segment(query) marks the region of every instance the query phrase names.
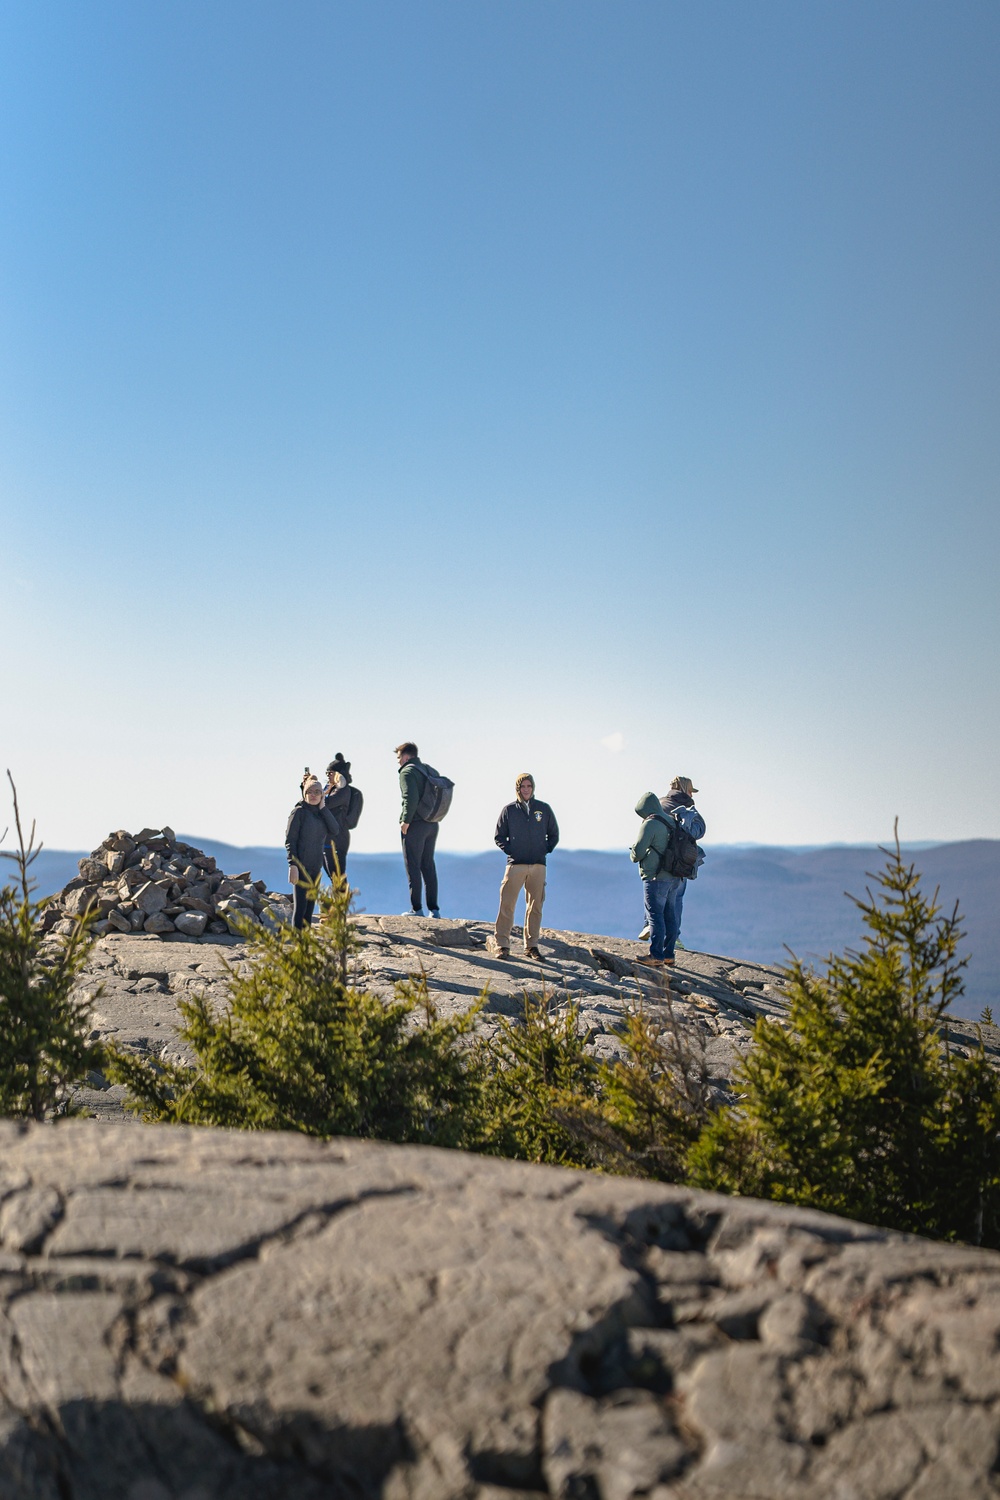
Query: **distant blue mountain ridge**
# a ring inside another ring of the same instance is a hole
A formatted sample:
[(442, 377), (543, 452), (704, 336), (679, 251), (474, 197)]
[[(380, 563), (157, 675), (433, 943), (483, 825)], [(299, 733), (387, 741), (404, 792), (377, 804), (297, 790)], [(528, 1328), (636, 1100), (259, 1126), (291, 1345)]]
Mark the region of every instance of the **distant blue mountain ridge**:
[[(703, 871), (686, 892), (681, 941), (694, 950), (759, 962), (782, 963), (788, 950), (816, 963), (859, 942), (863, 930), (859, 912), (844, 892), (861, 895), (885, 859), (876, 846), (708, 846)], [(970, 955), (964, 996), (955, 1006), (956, 1015), (976, 1019), (987, 1004), (1000, 1016), (1000, 840), (982, 840), (903, 846), (922, 874), (928, 894), (937, 887), (946, 909), (958, 902), (967, 936), (962, 950)], [(636, 937), (643, 921), (639, 875), (624, 851), (559, 850), (551, 855), (543, 922), (551, 928), (623, 937)], [(497, 850), (471, 854), (438, 853), (442, 911), (447, 916), (492, 921), (505, 859)], [(358, 891), (357, 908), (373, 913), (400, 913), (409, 906), (400, 853), (350, 854), (347, 873)], [(282, 847), (238, 847), (191, 834), (181, 837), (213, 856), (227, 873), (249, 871), (273, 890), (287, 890), (287, 867)], [(33, 869), (40, 893), (56, 891), (77, 874), (77, 861), (86, 851), (44, 850)]]

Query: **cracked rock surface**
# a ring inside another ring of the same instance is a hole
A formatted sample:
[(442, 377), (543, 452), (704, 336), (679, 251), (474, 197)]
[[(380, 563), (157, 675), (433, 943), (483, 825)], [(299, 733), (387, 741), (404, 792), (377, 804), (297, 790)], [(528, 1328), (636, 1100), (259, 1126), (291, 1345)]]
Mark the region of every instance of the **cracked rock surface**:
[(0, 1125), (0, 1496), (5, 1500), (313, 1500), (328, 1497), (389, 1500), (652, 1500), (753, 1497), (757, 1500), (953, 1500), (1000, 1495), (1000, 1255), (906, 1238), (805, 1211), (652, 1184), (413, 1147), (73, 1120), (54, 1126)]
[[(424, 972), (434, 1002), (445, 1016), (466, 1009), (488, 987), (489, 994), (476, 1026), (487, 1035), (496, 1028), (498, 1017), (522, 1014), (525, 993), (545, 993), (555, 1011), (573, 1003), (592, 1050), (607, 1061), (622, 1055), (619, 1029), (626, 1011), (640, 1002), (655, 1016), (666, 1017), (668, 998), (673, 1015), (697, 1046), (703, 1046), (712, 1093), (717, 1102), (730, 1101), (733, 1068), (750, 1047), (753, 1026), (761, 1015), (781, 1022), (789, 1010), (785, 981), (780, 969), (680, 949), (667, 984), (638, 962), (649, 946), (636, 941), (544, 929), (541, 940), (542, 964), (517, 957), (502, 961), (489, 951), (490, 923), (364, 915), (353, 919), (361, 946), (353, 966), (352, 981), (373, 993), (390, 999), (395, 982)], [(178, 997), (199, 990), (220, 1006), (225, 1002), (228, 967), (241, 968), (247, 961), (247, 945), (235, 935), (206, 935), (197, 939), (108, 932), (99, 939), (77, 989), (93, 997), (94, 1032), (143, 1053), (189, 1061), (176, 1034)], [(77, 1091), (77, 1106), (103, 1119), (125, 1119), (122, 1090), (94, 1077), (92, 1085)], [(1000, 1028), (957, 1021), (947, 1023), (954, 1047), (976, 1047), (980, 1034), (989, 1052), (1000, 1062)]]

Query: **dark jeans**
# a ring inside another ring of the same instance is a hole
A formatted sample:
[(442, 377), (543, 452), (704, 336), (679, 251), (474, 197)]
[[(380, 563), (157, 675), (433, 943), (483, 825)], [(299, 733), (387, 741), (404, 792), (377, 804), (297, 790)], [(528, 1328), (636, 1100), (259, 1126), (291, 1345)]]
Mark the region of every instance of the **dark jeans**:
[(666, 877), (658, 880), (643, 880), (643, 887), (645, 910), (650, 930), (650, 956), (657, 959), (673, 958), (680, 925), (680, 917), (677, 898), (679, 892), (682, 900), (684, 881), (683, 877)]
[(328, 876), (333, 880), (335, 867), (333, 857), (335, 852), (340, 874), (345, 876), (346, 872), (347, 855), (350, 843), (350, 837), (349, 833), (334, 845), (327, 844), (324, 849), (324, 868)]
[(307, 898), (308, 886), (298, 883), (293, 888), (293, 928), (301, 929), (311, 924), (316, 901)]
[(402, 835), (403, 854), (409, 886), (411, 905), (415, 912), (420, 911), (423, 905), (421, 886), (421, 880), (426, 890), (427, 910), (434, 911), (438, 909), (438, 886), (434, 854), (439, 824), (417, 819), (410, 824), (407, 834)]

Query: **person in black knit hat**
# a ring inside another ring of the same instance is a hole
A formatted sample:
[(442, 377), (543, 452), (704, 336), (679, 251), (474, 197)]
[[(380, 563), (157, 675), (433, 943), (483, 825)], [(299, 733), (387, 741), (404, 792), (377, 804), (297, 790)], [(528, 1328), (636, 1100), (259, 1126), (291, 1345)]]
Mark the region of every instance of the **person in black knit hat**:
[(325, 806), (336, 817), (340, 827), (340, 835), (327, 843), (324, 850), (324, 867), (332, 880), (336, 869), (342, 875), (346, 873), (347, 856), (350, 844), (350, 833), (357, 826), (363, 806), (363, 794), (352, 784), (351, 763), (345, 760), (341, 752), (337, 753), (326, 769)]

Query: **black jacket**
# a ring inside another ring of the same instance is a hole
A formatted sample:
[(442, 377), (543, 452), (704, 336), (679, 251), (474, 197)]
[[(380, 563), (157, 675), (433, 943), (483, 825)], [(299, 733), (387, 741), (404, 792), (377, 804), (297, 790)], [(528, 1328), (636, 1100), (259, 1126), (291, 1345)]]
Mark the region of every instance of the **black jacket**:
[(317, 878), (322, 870), (324, 845), (339, 837), (341, 824), (335, 814), (323, 806), (313, 807), (303, 800), (296, 804), (289, 817), (286, 829), (285, 846), (289, 864), (294, 864), (312, 879)]
[(527, 804), (519, 798), (503, 808), (498, 821), (495, 836), (496, 845), (508, 855), (508, 863), (525, 864), (545, 864), (547, 855), (557, 846), (559, 838), (558, 826), (550, 805), (533, 798)]
[(339, 823), (339, 832), (333, 840), (327, 837), (326, 843), (328, 850), (332, 842), (343, 862), (343, 856), (350, 846), (350, 831), (347, 825), (347, 818), (351, 795), (351, 787), (349, 784), (327, 795), (325, 801), (325, 808), (332, 813)]
[(686, 807), (691, 808), (695, 806), (692, 798), (680, 790), (672, 790), (659, 799), (663, 812), (670, 813), (678, 807)]

